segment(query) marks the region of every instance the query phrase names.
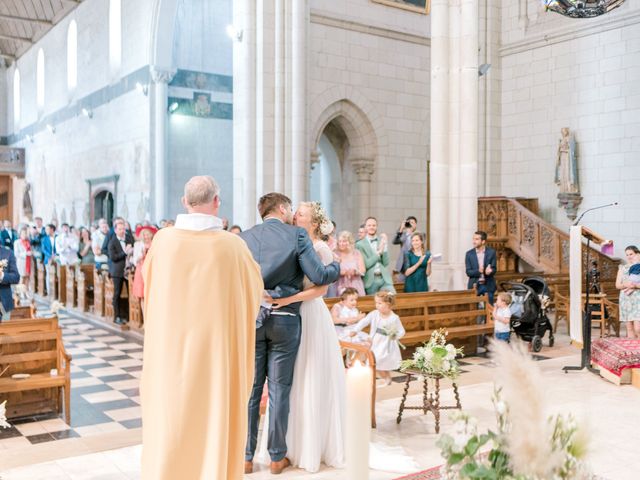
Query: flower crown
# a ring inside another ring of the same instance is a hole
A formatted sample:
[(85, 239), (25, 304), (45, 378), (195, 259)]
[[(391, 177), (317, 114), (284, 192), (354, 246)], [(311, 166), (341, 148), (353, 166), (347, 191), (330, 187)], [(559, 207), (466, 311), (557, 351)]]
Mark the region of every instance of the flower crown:
[(311, 206), (313, 214), (313, 218), (319, 225), (319, 230), (321, 234), (326, 236), (330, 235), (334, 231), (334, 227), (327, 213), (324, 209), (319, 202), (311, 202)]

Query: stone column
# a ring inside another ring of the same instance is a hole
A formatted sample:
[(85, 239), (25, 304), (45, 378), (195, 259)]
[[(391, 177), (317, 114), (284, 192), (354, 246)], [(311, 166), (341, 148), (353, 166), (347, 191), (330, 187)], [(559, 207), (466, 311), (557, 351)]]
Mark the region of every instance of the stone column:
[(357, 191), (358, 199), (357, 203), (358, 207), (358, 218), (360, 222), (372, 214), (371, 209), (371, 185), (374, 172), (374, 159), (356, 159), (351, 161), (352, 166), (357, 178)]
[(152, 79), (155, 85), (154, 92), (154, 108), (155, 112), (154, 119), (154, 149), (155, 153), (154, 170), (154, 180), (155, 186), (154, 193), (155, 205), (154, 212), (156, 222), (164, 218), (166, 211), (166, 193), (167, 189), (166, 180), (167, 162), (166, 153), (168, 106), (168, 86), (176, 72), (175, 70), (160, 69), (153, 66), (150, 69)]
[(432, 37), (431, 152), (431, 248), (434, 253), (443, 253), (444, 262), (434, 265), (432, 282), (436, 289), (457, 289), (466, 288), (466, 274), (464, 268), (464, 254), (471, 244), (471, 237), (477, 226), (478, 97), (478, 0), (433, 0), (432, 5)]
[(291, 125), (290, 176), (291, 180), (290, 191), (292, 201), (297, 204), (307, 198), (308, 172), (306, 159), (307, 147), (307, 96), (306, 92), (307, 76), (307, 32), (309, 23), (308, 12), (308, 0), (291, 0), (291, 119)]

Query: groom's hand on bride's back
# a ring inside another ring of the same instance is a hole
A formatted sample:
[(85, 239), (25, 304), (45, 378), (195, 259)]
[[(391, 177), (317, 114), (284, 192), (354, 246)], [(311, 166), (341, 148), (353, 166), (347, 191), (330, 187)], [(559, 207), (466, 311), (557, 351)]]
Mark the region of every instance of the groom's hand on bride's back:
[(316, 285), (328, 285), (336, 281), (339, 277), (340, 271), (340, 267), (339, 263), (335, 261), (325, 267), (318, 256), (306, 231), (302, 228), (298, 228), (298, 261), (302, 270), (312, 283)]

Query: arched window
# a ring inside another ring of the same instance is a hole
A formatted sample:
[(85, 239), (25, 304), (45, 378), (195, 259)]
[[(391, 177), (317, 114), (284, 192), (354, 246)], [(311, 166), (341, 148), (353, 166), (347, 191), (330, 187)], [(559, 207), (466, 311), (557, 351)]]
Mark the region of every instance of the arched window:
[(14, 123), (14, 133), (19, 129), (21, 113), (21, 82), (20, 73), (17, 67), (14, 74), (13, 89), (13, 101)]
[(69, 93), (73, 94), (77, 86), (78, 55), (77, 36), (77, 24), (75, 20), (71, 20), (68, 28), (67, 37), (67, 84)]
[(110, 72), (112, 77), (116, 76), (119, 72), (121, 64), (122, 48), (122, 39), (121, 0), (110, 0), (109, 7), (109, 58)]
[(36, 95), (38, 111), (39, 113), (43, 113), (45, 102), (45, 59), (43, 50), (39, 49), (37, 56), (36, 75)]

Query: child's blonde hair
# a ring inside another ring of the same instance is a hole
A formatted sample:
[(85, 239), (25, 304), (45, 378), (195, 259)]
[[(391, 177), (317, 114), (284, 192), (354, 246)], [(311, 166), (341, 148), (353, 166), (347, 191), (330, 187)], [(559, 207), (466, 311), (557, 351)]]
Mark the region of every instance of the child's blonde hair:
[(510, 293), (506, 292), (501, 292), (498, 294), (498, 298), (502, 300), (506, 305), (510, 305), (512, 302), (512, 297)]
[(357, 297), (359, 296), (357, 289), (356, 289), (352, 287), (347, 287), (342, 293), (340, 296), (341, 300), (346, 300), (347, 297), (354, 295)]
[(388, 291), (380, 291), (375, 294), (376, 299), (377, 298), (378, 298), (384, 302), (391, 306), (394, 306), (395, 302), (395, 294), (392, 293)]

